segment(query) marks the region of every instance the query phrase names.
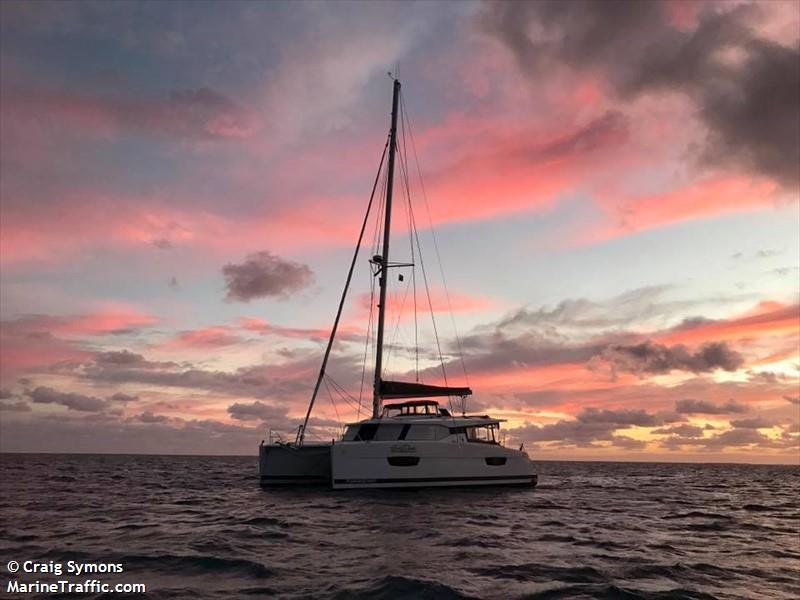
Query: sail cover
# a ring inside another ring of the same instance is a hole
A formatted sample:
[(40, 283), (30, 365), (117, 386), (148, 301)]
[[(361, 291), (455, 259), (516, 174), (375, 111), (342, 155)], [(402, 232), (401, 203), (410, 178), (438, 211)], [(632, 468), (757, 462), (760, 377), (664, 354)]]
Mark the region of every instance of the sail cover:
[(380, 381), (380, 396), (385, 399), (394, 399), (451, 396), (467, 396), (472, 394), (472, 390), (468, 387), (450, 387), (430, 385), (412, 382), (386, 381)]

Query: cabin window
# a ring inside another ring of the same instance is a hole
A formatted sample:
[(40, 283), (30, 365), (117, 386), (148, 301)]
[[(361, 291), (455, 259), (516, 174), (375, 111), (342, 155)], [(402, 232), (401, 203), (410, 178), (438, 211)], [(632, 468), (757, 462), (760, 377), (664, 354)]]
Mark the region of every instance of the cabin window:
[(358, 424), (348, 426), (342, 441), (394, 441), (400, 439), (404, 439), (402, 436), (404, 430), (407, 430), (408, 425), (396, 424)]
[(505, 465), (507, 461), (507, 457), (486, 457), (485, 460), (486, 464), (490, 466), (500, 466)]
[(355, 441), (370, 441), (374, 438), (379, 426), (376, 424), (364, 424), (360, 426), (358, 432), (355, 437)]
[(403, 429), (403, 425), (397, 424), (383, 424), (378, 427), (377, 432), (374, 437), (374, 441), (391, 441), (398, 440)]
[(404, 439), (418, 441), (433, 441), (445, 438), (450, 434), (448, 428), (436, 425), (411, 425)]
[(470, 427), (466, 427), (467, 440), (470, 442), (498, 444), (498, 434), (499, 426), (496, 424)]

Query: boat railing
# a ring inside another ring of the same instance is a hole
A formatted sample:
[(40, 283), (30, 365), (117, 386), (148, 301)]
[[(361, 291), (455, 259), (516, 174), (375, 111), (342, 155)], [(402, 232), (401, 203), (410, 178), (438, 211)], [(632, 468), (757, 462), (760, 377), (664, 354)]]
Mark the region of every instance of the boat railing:
[(293, 432), (284, 431), (272, 429), (270, 428), (268, 431), (268, 440), (269, 444), (287, 444), (292, 438)]

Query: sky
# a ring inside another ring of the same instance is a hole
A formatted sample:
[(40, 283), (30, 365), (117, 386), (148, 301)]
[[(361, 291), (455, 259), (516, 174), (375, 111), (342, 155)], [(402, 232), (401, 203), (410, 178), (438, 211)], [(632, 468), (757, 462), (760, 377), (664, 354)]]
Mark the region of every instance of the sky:
[[(444, 383), (472, 386), (468, 410), (502, 418), (506, 444), (523, 444), (534, 459), (800, 463), (800, 5), (796, 2), (540, 2), (1, 2), (0, 11), (0, 451), (251, 454), (272, 430), (290, 438), (305, 414), (388, 132), (393, 74), (402, 80), (408, 187), (396, 186), (392, 260), (412, 262), (408, 205), (413, 212), (425, 266), (391, 273), (385, 377)], [(367, 417), (371, 397), (370, 255), (380, 214), (373, 210), (326, 379), (312, 416), (310, 439), (331, 439), (341, 423)]]

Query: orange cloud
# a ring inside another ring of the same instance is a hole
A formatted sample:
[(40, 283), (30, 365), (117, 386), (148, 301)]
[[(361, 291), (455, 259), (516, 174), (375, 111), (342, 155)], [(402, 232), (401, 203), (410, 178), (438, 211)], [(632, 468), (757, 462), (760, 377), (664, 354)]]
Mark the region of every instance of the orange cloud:
[(688, 322), (656, 337), (660, 341), (667, 343), (699, 344), (705, 341), (746, 341), (754, 339), (764, 339), (770, 336), (798, 336), (800, 332), (800, 304), (786, 305), (775, 302), (766, 302), (760, 304), (751, 311), (741, 316), (730, 319)]

